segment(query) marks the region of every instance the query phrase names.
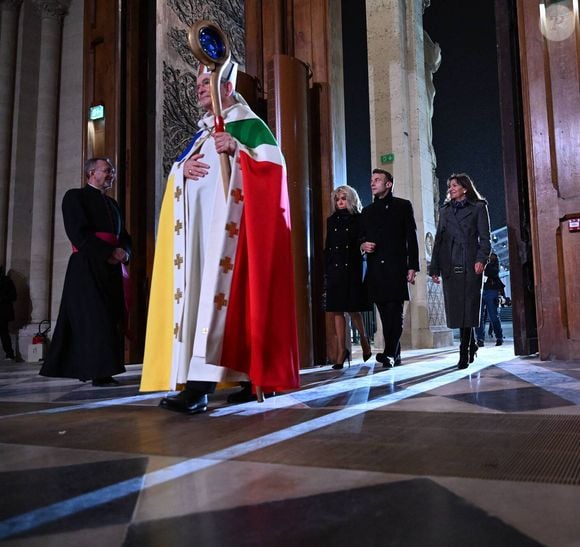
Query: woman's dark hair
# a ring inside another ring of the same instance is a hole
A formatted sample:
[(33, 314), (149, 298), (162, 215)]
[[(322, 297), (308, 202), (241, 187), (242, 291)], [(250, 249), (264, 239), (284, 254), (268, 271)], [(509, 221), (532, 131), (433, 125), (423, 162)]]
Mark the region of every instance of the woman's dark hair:
[[(448, 188), (450, 184), (454, 178), (466, 191), (466, 197), (469, 201), (476, 202), (484, 199), (482, 195), (477, 190), (474, 183), (468, 174), (464, 173), (459, 173), (450, 175), (447, 181)], [(447, 201), (451, 200), (448, 193), (446, 200)]]

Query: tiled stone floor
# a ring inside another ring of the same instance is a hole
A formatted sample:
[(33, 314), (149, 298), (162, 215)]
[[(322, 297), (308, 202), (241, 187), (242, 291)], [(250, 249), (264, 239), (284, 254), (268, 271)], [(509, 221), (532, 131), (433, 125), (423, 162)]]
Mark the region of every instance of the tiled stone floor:
[(387, 371), (371, 360), (364, 365), (356, 353), (352, 367), (337, 372), (326, 366), (303, 371), (299, 391), (269, 399), (262, 404), (227, 405), (225, 398), (232, 390), (218, 391), (211, 400), (211, 412), (189, 417), (157, 408), (161, 394), (139, 394), (140, 365), (129, 366), (119, 387), (96, 388), (78, 381), (40, 378), (37, 364), (0, 362), (0, 540), (2, 545), (45, 546), (312, 546), (580, 546), (580, 362), (543, 362), (534, 357), (515, 358), (510, 344), (481, 349), (475, 363), (464, 371), (456, 371), (457, 348), (403, 352), (404, 365)]

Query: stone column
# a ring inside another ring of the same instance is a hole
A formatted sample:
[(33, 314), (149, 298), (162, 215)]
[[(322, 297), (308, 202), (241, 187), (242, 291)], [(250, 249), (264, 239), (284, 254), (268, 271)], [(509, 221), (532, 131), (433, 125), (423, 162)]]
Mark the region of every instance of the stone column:
[(66, 270), (71, 253), (71, 245), (65, 231), (62, 216), (62, 202), (65, 192), (72, 188), (77, 188), (81, 185), (82, 177), (83, 143), (83, 129), (86, 123), (83, 106), (83, 54), (84, 36), (83, 28), (84, 12), (84, 0), (73, 0), (63, 24), (63, 34), (59, 97), (58, 146), (53, 222), (52, 275), (50, 318), (54, 327), (58, 314)]
[[(429, 306), (427, 267), (428, 234), (436, 231), (433, 202), (432, 164), (429, 146), (429, 116), (425, 69), (422, 16), (425, 5), (423, 0), (366, 0), (371, 140), (371, 155), (373, 166), (385, 168), (393, 174), (395, 181), (393, 194), (412, 201), (417, 222), (421, 272), (418, 276), (415, 286), (411, 287), (411, 302), (406, 308), (405, 326), (402, 342), (404, 348), (426, 348), (452, 344), (451, 331), (432, 325), (432, 316)], [(394, 162), (381, 165), (381, 156), (394, 153)], [(379, 337), (377, 346), (383, 342)]]
[(0, 264), (6, 264), (6, 240), (11, 158), (11, 145), (14, 99), (14, 90), (17, 49), (18, 18), (22, 0), (0, 0), (0, 139)]
[(48, 1), (32, 0), (41, 17), (40, 49), (37, 116), (36, 123), (36, 139), (34, 155), (34, 175), (33, 186), (34, 198), (32, 212), (32, 234), (30, 250), (30, 297), (32, 308), (31, 320), (33, 325), (45, 319), (49, 319), (53, 222), (53, 206), (56, 171), (60, 63), (62, 35), (62, 22), (70, 4), (70, 0), (62, 0)]

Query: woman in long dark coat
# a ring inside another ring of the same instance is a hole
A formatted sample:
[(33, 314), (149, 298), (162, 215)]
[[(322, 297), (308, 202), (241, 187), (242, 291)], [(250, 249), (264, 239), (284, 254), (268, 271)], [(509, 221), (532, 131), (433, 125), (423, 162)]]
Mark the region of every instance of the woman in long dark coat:
[(479, 327), (482, 289), (483, 272), (491, 251), (489, 219), (486, 202), (477, 191), (473, 182), (466, 173), (452, 174), (448, 180), (448, 191), (447, 198), (441, 209), (429, 273), (435, 283), (439, 283), (442, 276), (447, 324), (448, 328), (460, 328), (460, 358), (457, 368), (464, 369), (474, 360), (478, 347), (474, 338), (474, 327)]
[(337, 341), (337, 353), (333, 368), (342, 369), (346, 359), (350, 360), (350, 352), (345, 347), (345, 336), (346, 330), (345, 311), (349, 314), (354, 325), (359, 332), (363, 351), (363, 360), (367, 361), (372, 355), (362, 319), (361, 311), (368, 311), (372, 309), (363, 286), (363, 259), (359, 248), (361, 203), (356, 190), (347, 185), (335, 188), (331, 195), (331, 206), (334, 212), (327, 220), (327, 233), (325, 247), (326, 311), (333, 315)]

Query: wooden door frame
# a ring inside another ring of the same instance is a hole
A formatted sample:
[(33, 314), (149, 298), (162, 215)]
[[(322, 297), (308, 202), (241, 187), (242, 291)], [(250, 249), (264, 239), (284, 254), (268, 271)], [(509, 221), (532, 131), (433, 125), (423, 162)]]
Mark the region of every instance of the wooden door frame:
[(516, 0), (495, 0), (496, 37), (498, 44), (498, 75), (502, 139), (503, 165), (510, 264), (510, 278), (512, 297), (514, 349), (516, 355), (529, 355), (538, 352), (538, 341), (535, 304), (533, 258), (531, 235), (529, 193), (526, 159), (526, 152), (519, 55)]

